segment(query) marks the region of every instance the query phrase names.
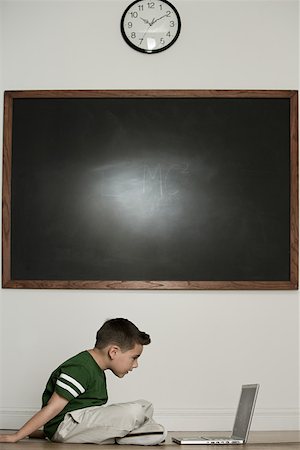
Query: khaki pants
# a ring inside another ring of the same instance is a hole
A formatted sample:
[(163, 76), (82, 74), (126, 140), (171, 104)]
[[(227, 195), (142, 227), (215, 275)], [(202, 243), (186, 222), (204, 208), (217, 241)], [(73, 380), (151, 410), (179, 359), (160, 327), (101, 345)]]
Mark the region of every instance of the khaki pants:
[(115, 443), (115, 438), (121, 438), (127, 435), (134, 430), (137, 434), (141, 426), (143, 431), (146, 424), (146, 430), (148, 425), (148, 430), (163, 433), (164, 428), (152, 419), (153, 411), (153, 407), (151, 403), (145, 400), (138, 400), (133, 402), (91, 407), (73, 411), (66, 414), (64, 419), (59, 426), (52, 439), (53, 442), (72, 443), (89, 443), (102, 444)]

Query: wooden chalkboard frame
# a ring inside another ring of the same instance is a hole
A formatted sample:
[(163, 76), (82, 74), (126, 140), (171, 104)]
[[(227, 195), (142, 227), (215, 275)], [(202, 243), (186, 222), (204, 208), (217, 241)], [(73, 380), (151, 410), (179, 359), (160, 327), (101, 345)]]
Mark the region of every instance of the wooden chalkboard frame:
[[(39, 91), (6, 91), (4, 97), (3, 185), (2, 202), (2, 288), (79, 289), (146, 289), (157, 290), (170, 289), (203, 290), (227, 290), (231, 289), (250, 290), (279, 290), (298, 289), (298, 92), (289, 90), (139, 90), (65, 90), (61, 91), (51, 90), (43, 90)], [(100, 280), (96, 281), (68, 280), (59, 281), (47, 280), (16, 280), (11, 278), (11, 181), (13, 113), (14, 99), (23, 98), (104, 98), (119, 98), (195, 98), (288, 98), (290, 102), (290, 248), (290, 281), (190, 281), (176, 281), (172, 280), (160, 281), (151, 280), (139, 281), (132, 281), (120, 280), (110, 281)]]

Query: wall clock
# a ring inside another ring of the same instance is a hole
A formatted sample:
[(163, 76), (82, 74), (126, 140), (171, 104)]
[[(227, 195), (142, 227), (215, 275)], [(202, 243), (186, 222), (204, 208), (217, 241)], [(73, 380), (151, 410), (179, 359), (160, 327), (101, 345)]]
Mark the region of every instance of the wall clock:
[(179, 35), (181, 27), (181, 22), (179, 14), (175, 7), (168, 0), (136, 0), (129, 5), (124, 12), (121, 19), (121, 32), (126, 42), (134, 49), (141, 52), (150, 54), (160, 52), (170, 47), (177, 39)]

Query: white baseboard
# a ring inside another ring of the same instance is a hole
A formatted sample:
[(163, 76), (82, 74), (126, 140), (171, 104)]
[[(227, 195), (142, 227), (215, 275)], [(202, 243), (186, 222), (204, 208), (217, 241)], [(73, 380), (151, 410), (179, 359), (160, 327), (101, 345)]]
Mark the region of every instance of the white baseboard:
[[(228, 431), (232, 430), (235, 412), (233, 409), (157, 409), (155, 412), (155, 419), (171, 431)], [(291, 430), (300, 430), (300, 410), (295, 408), (288, 409), (256, 409), (254, 415), (251, 428), (252, 430), (261, 431)], [(15, 407), (16, 408), (5, 408), (0, 411), (0, 429), (18, 429), (38, 411), (36, 409)]]
[(34, 409), (17, 407), (15, 408), (4, 408), (0, 410), (0, 429), (18, 429), (36, 413), (38, 409)]
[[(232, 431), (235, 414), (235, 410), (231, 409), (169, 409), (167, 410), (156, 410), (155, 414), (155, 418), (158, 422), (163, 424), (168, 430), (177, 431)], [(285, 409), (259, 409), (257, 408), (254, 413), (251, 428), (252, 430), (261, 431), (290, 430), (300, 430), (300, 410), (295, 408)]]

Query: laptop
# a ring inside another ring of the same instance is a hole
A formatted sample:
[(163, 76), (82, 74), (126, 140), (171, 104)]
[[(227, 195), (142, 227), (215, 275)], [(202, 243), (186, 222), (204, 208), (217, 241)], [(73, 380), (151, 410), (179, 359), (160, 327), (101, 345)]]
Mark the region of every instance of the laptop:
[(178, 444), (214, 445), (219, 444), (227, 445), (234, 444), (245, 444), (247, 441), (258, 392), (259, 386), (258, 384), (249, 384), (247, 385), (242, 385), (240, 397), (236, 414), (232, 433), (230, 437), (198, 437), (172, 437), (172, 441)]

